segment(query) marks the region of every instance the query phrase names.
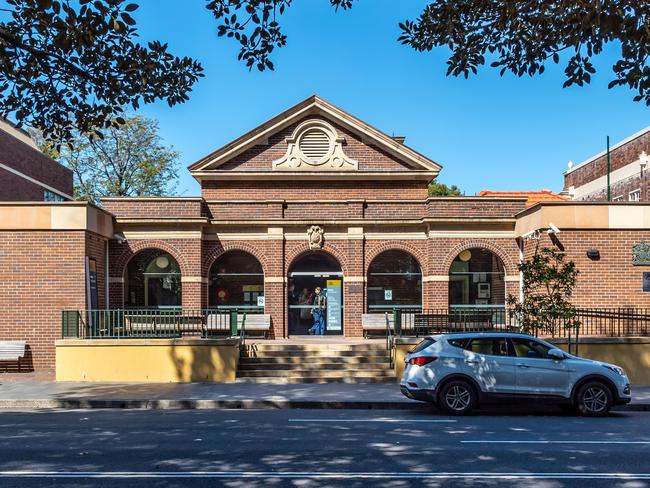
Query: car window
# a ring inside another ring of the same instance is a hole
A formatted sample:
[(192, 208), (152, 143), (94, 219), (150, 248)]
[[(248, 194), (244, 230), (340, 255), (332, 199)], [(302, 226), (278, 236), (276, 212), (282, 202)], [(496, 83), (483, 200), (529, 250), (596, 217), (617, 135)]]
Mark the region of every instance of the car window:
[(425, 338), (427, 339), (422, 340), (415, 348), (410, 351), (412, 353), (416, 353), (421, 351), (425, 349), (431, 345), (435, 343), (435, 340), (430, 338)]
[(537, 358), (547, 358), (547, 354), (550, 349), (551, 348), (535, 340), (522, 338), (513, 338), (511, 341), (513, 348), (514, 354), (516, 357)]
[(478, 338), (476, 339), (472, 339), (466, 349), (473, 352), (480, 354), (502, 356), (508, 356), (505, 338)]
[(466, 347), (467, 339), (465, 338), (457, 338), (455, 339), (447, 339), (447, 342), (451, 345), (458, 348), (465, 349)]

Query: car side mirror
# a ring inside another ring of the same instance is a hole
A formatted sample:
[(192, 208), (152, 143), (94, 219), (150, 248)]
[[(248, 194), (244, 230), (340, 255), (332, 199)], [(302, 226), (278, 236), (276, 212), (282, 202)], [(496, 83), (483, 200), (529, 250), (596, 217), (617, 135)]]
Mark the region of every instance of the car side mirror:
[(561, 349), (557, 348), (553, 348), (548, 351), (547, 356), (552, 359), (557, 360), (562, 360), (566, 358), (565, 354)]

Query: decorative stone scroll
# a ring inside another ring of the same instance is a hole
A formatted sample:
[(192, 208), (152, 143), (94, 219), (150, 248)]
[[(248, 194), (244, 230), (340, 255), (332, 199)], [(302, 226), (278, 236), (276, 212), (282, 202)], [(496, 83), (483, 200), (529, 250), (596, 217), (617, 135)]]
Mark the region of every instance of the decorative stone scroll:
[(315, 249), (322, 249), (324, 244), (324, 229), (320, 226), (313, 225), (307, 231), (310, 249), (314, 250)]
[(632, 264), (635, 266), (650, 266), (650, 245), (643, 240), (642, 239), (639, 243), (633, 246), (633, 251)]
[(348, 157), (343, 150), (344, 138), (339, 136), (331, 125), (322, 120), (315, 119), (306, 121), (297, 126), (291, 137), (286, 138), (288, 146), (286, 154), (273, 162), (273, 169), (280, 171), (343, 171), (358, 170), (358, 162)]

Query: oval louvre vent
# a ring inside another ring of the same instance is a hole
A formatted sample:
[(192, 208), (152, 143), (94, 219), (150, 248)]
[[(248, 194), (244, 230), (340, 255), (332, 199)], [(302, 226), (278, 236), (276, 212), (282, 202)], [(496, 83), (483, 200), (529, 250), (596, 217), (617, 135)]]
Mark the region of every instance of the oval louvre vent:
[(330, 151), (330, 139), (327, 133), (320, 129), (311, 129), (306, 131), (300, 139), (299, 146), (300, 150), (308, 159), (316, 161), (324, 157)]

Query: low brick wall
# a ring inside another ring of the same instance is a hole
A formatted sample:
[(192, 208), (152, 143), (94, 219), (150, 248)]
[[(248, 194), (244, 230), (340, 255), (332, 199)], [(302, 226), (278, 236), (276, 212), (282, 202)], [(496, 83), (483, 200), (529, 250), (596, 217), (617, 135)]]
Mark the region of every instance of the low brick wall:
[[(632, 384), (650, 384), (650, 337), (632, 337), (628, 338), (586, 338), (579, 340), (577, 356), (581, 357), (615, 364), (625, 369)], [(395, 371), (397, 382), (401, 379), (404, 369), (404, 358), (413, 347), (423, 339), (412, 338), (397, 338), (395, 346)], [(553, 342), (564, 350), (568, 350), (568, 345), (566, 340), (559, 339)], [(572, 344), (572, 352), (575, 353), (575, 344)]]
[(56, 341), (56, 381), (175, 382), (235, 382), (239, 356), (239, 339), (97, 339), (89, 340), (65, 339)]

